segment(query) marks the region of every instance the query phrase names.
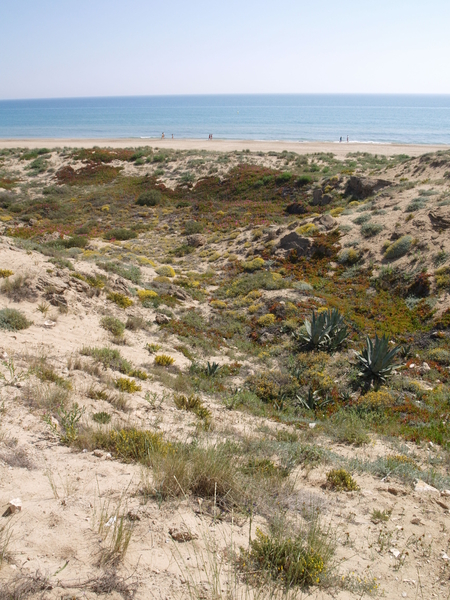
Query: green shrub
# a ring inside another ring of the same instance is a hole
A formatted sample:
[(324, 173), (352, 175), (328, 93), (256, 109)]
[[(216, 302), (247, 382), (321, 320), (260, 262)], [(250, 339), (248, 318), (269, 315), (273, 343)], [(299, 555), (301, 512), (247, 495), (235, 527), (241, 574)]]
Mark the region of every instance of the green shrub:
[(115, 262), (98, 262), (97, 266), (107, 272), (112, 272), (122, 277), (131, 281), (132, 283), (139, 284), (141, 280), (141, 273), (140, 268), (134, 265), (125, 265), (121, 263)]
[(19, 310), (6, 308), (1, 310), (0, 311), (0, 329), (11, 331), (17, 331), (25, 329), (29, 327), (32, 323)]
[(156, 273), (162, 276), (167, 277), (171, 277), (169, 278), (175, 277), (176, 274), (173, 268), (169, 265), (164, 265), (156, 269)]
[(124, 241), (136, 238), (137, 234), (135, 231), (124, 228), (117, 228), (107, 232), (103, 237), (108, 240), (112, 240), (114, 239), (120, 241)]
[(442, 348), (435, 348), (428, 351), (427, 355), (428, 359), (434, 361), (438, 363), (446, 366), (450, 366), (450, 351), (446, 350)]
[(262, 326), (263, 327), (268, 327), (275, 324), (276, 320), (276, 319), (275, 315), (271, 313), (267, 313), (259, 317), (257, 321), (258, 325)]
[(360, 489), (356, 482), (351, 475), (344, 469), (333, 469), (327, 473), (327, 487), (333, 490), (338, 491), (356, 491)]
[(115, 456), (126, 461), (136, 461), (147, 465), (151, 465), (156, 456), (159, 460), (168, 452), (171, 446), (163, 440), (162, 434), (133, 428), (124, 428), (119, 430), (113, 430), (106, 432), (99, 431), (94, 433), (94, 442), (96, 447), (101, 448), (110, 452)]
[(100, 323), (102, 327), (113, 335), (119, 337), (123, 335), (125, 328), (125, 324), (117, 318), (110, 316), (103, 316)]
[(155, 206), (161, 203), (162, 199), (162, 193), (158, 190), (150, 190), (142, 193), (137, 199), (136, 204), (140, 206)]
[(157, 355), (154, 360), (155, 364), (159, 366), (168, 366), (172, 365), (175, 361), (176, 360), (172, 357), (168, 355), (163, 354), (161, 355)]
[(364, 223), (361, 227), (361, 233), (364, 237), (368, 238), (373, 237), (380, 233), (384, 228), (383, 224), (368, 222)]
[(243, 261), (242, 266), (245, 271), (252, 272), (263, 268), (265, 264), (265, 262), (262, 258), (258, 257), (254, 259), (249, 261)]
[(129, 307), (133, 305), (133, 301), (130, 298), (123, 294), (116, 292), (112, 292), (107, 295), (108, 299), (118, 305), (119, 307), (124, 309)]
[(88, 347), (83, 347), (80, 353), (85, 356), (90, 356), (97, 362), (103, 365), (104, 368), (108, 368), (127, 374), (133, 369), (131, 363), (122, 357), (119, 350), (105, 347), (104, 348)]
[(399, 258), (407, 254), (411, 247), (413, 242), (413, 238), (409, 235), (405, 235), (400, 238), (388, 246), (385, 251), (385, 258), (390, 260), (394, 260)]
[(202, 224), (198, 222), (193, 220), (190, 220), (185, 223), (185, 226), (184, 231), (185, 235), (190, 235), (202, 232), (203, 230), (203, 226)]
[[(249, 575), (250, 580), (254, 579), (257, 584), (256, 572), (260, 578), (265, 576), (278, 582), (287, 589), (297, 586), (303, 588), (320, 585), (328, 574), (334, 552), (333, 540), (326, 532), (322, 531), (316, 519), (309, 524), (306, 531), (295, 531), (291, 526), (282, 528), (273, 528), (267, 535), (259, 529), (256, 530), (256, 536), (250, 543), (250, 547), (248, 551), (242, 549), (239, 561), (242, 570)], [(258, 582), (264, 584), (264, 580)]]
[(358, 251), (353, 248), (346, 248), (341, 251), (338, 256), (337, 262), (344, 265), (353, 265), (357, 263), (360, 259), (361, 255)]
[(114, 383), (116, 388), (121, 392), (132, 393), (139, 391), (143, 388), (132, 379), (122, 377), (117, 379), (116, 379)]
[(100, 424), (108, 424), (111, 420), (111, 416), (109, 413), (102, 411), (103, 412), (98, 412), (93, 414), (92, 417), (94, 421)]

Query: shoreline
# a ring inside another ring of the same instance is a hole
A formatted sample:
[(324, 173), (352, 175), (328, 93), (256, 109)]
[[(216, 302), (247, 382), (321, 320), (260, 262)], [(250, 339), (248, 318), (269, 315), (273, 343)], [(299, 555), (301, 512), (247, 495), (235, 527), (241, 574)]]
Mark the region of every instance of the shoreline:
[(226, 152), (248, 150), (252, 152), (268, 152), (272, 151), (281, 152), (285, 150), (299, 154), (309, 154), (319, 152), (330, 152), (339, 157), (344, 157), (350, 152), (364, 152), (389, 156), (400, 154), (406, 154), (414, 156), (441, 150), (450, 150), (450, 145), (381, 143), (371, 142), (308, 142), (280, 141), (208, 139), (134, 138), (47, 138), (13, 139), (0, 139), (0, 149), (19, 148), (37, 148), (46, 147), (50, 149), (65, 147), (80, 148), (91, 148), (95, 146), (115, 148), (136, 147), (145, 147), (164, 148), (178, 150), (202, 150), (218, 152)]

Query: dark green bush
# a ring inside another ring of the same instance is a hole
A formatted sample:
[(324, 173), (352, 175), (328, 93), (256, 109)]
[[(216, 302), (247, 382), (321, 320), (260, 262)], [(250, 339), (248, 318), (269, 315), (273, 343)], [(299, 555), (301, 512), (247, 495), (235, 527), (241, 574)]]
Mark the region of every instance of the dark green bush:
[(158, 190), (150, 190), (142, 193), (137, 199), (136, 204), (140, 206), (155, 206), (161, 203), (162, 199), (162, 193)]
[(0, 329), (11, 331), (15, 331), (22, 330), (28, 328), (32, 324), (19, 310), (6, 308), (1, 310), (0, 311)]
[(124, 228), (117, 228), (111, 230), (104, 235), (104, 239), (110, 240), (114, 239), (120, 241), (124, 241), (136, 238), (137, 234), (135, 231)]

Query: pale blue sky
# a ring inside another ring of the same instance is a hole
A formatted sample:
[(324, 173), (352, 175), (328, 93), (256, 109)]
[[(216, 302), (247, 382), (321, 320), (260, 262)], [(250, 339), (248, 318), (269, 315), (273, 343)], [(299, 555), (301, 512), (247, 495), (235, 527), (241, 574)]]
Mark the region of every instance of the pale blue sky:
[(90, 0), (0, 0), (0, 99), (121, 95), (233, 93), (450, 93), (450, 0), (246, 0)]

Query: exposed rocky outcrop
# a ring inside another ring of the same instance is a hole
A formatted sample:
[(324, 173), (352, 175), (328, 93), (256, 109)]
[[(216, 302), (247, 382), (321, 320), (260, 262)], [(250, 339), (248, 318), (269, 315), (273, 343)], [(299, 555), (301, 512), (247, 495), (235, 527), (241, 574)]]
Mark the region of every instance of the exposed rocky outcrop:
[(446, 229), (450, 228), (450, 207), (445, 206), (443, 207), (438, 207), (430, 211), (428, 214), (433, 227), (439, 229)]
[(363, 177), (351, 176), (347, 183), (345, 194), (360, 199), (364, 199), (371, 196), (381, 189), (390, 185), (391, 185), (391, 182), (385, 180), (379, 179), (361, 178)]

